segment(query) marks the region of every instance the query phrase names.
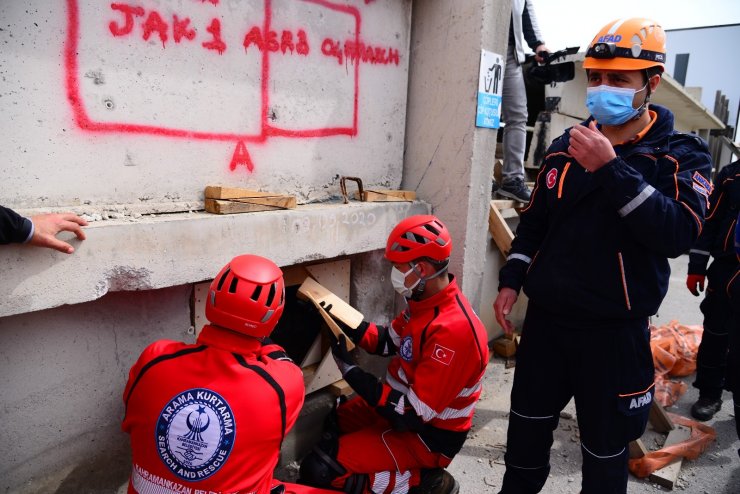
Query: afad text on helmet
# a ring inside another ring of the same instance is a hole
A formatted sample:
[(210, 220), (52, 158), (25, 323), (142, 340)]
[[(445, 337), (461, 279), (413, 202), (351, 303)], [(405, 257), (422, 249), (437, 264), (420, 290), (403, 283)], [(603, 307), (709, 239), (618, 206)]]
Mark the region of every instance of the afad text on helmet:
[(622, 40), (622, 36), (618, 34), (616, 35), (610, 34), (606, 34), (608, 35), (601, 36), (598, 40), (598, 42), (606, 42), (617, 43), (621, 41)]

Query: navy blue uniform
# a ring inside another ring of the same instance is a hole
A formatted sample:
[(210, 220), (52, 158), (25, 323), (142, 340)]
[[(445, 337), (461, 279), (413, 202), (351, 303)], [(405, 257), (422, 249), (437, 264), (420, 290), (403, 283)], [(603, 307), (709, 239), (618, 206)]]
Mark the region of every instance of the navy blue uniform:
[[(700, 305), (704, 318), (704, 331), (697, 358), (697, 374), (694, 384), (700, 391), (700, 396), (715, 400), (721, 399), (727, 368), (728, 349), (730, 334), (737, 323), (733, 315), (733, 305), (740, 304), (738, 300), (731, 301), (730, 283), (736, 275), (738, 263), (733, 240), (740, 204), (740, 160), (721, 168), (717, 177), (709, 199), (710, 206), (703, 231), (691, 250), (688, 270), (688, 274), (707, 276), (708, 281), (705, 298)], [(714, 259), (707, 270), (710, 254)], [(735, 376), (727, 375), (731, 379)]]
[(650, 105), (650, 124), (634, 140), (614, 146), (617, 157), (595, 172), (589, 173), (568, 153), (569, 131), (552, 143), (538, 175), (530, 203), (523, 213), (506, 265), (500, 270), (500, 288), (523, 289), (529, 298), (512, 393), (503, 493), (539, 493), (549, 473), (549, 452), (561, 409), (575, 396), (583, 453), (583, 494), (627, 492), (627, 443), (643, 434), (653, 396), (653, 364), (649, 344), (648, 317), (656, 313), (666, 293), (670, 271), (667, 258), (687, 252), (700, 233), (707, 204), (708, 188), (711, 163), (706, 144), (700, 138), (673, 131), (673, 113), (657, 105)]
[(11, 209), (0, 206), (0, 244), (18, 243), (22, 243), (29, 240), (33, 231), (33, 225), (30, 219), (21, 216)]

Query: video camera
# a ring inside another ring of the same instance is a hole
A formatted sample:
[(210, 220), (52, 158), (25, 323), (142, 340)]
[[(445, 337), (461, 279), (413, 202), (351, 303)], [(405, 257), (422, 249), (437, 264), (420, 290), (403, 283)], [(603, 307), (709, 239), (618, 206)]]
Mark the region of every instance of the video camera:
[(552, 63), (560, 59), (564, 59), (567, 55), (571, 55), (577, 53), (580, 47), (570, 47), (553, 53), (549, 53), (544, 51), (538, 53), (544, 60), (544, 64), (539, 64), (534, 61), (535, 55), (528, 55), (525, 62), (530, 64), (529, 68), (525, 69), (525, 76), (529, 82), (536, 84), (548, 85), (556, 82), (566, 82), (572, 80), (575, 76), (575, 62), (570, 62)]

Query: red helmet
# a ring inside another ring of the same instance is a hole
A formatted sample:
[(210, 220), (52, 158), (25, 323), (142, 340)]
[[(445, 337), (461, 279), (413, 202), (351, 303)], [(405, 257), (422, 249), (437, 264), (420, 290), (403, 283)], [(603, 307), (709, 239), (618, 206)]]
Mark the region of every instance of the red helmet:
[(280, 268), (268, 259), (254, 255), (242, 255), (234, 258), (220, 272), (210, 285), (208, 299), (206, 305), (206, 318), (213, 324), (255, 337), (264, 337), (269, 335), (279, 320), (284, 309), (285, 295), (284, 280)]
[(446, 227), (437, 217), (430, 215), (416, 215), (402, 220), (391, 232), (387, 242), (385, 254), (386, 259), (394, 263), (406, 263), (424, 257), (430, 258), (436, 261), (443, 261), (449, 259), (452, 248), (452, 240)]

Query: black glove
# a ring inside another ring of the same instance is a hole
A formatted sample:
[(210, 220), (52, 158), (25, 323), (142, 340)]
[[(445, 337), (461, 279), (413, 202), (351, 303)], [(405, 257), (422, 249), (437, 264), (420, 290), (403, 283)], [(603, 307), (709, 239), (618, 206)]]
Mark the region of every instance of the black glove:
[(359, 343), (362, 339), (369, 325), (366, 321), (362, 321), (357, 328), (352, 328), (336, 317), (331, 313), (332, 304), (327, 304), (322, 300), (319, 304), (332, 318), (341, 330), (355, 343)]
[(334, 359), (344, 378), (353, 390), (371, 406), (376, 406), (382, 393), (382, 385), (378, 378), (371, 374), (361, 369), (357, 364), (353, 356), (347, 348), (347, 339), (343, 334), (337, 339), (333, 339), (332, 346), (332, 354)]
[(340, 335), (338, 339), (334, 338), (332, 342), (332, 355), (343, 377), (353, 368), (357, 366), (355, 359), (347, 348), (347, 341), (345, 335)]

